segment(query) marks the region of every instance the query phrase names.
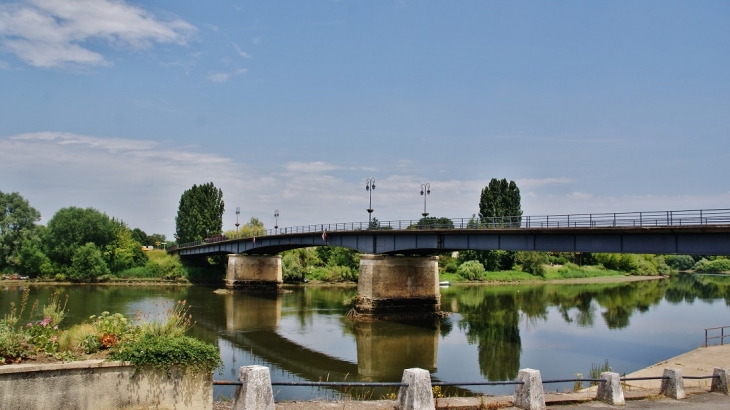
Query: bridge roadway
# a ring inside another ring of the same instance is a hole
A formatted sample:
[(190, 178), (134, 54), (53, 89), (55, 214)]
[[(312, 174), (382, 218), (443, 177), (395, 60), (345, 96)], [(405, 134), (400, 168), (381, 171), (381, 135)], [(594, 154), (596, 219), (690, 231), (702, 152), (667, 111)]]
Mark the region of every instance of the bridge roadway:
[(415, 255), (432, 255), (451, 251), (474, 250), (540, 251), (561, 252), (608, 252), (612, 253), (730, 255), (730, 224), (721, 225), (650, 226), (523, 228), (451, 229), (386, 229), (327, 231), (325, 224), (323, 229), (300, 233), (280, 233), (250, 238), (228, 239), (215, 242), (202, 242), (169, 250), (182, 256), (224, 254), (272, 255), (291, 249), (318, 246), (339, 246), (371, 254), (394, 255), (400, 254)]

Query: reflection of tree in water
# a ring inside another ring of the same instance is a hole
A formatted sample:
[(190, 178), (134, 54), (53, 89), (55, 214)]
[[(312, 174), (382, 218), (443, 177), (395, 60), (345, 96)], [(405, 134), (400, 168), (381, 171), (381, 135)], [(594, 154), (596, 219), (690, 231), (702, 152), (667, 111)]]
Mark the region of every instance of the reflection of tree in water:
[(665, 298), (669, 302), (673, 304), (678, 304), (683, 302), (692, 303), (697, 299), (710, 302), (720, 298), (724, 299), (727, 306), (730, 306), (730, 277), (720, 276), (710, 276), (687, 274), (680, 274), (673, 282), (672, 287), (667, 290)]
[(465, 288), (455, 295), (459, 303), (458, 309), (463, 318), (457, 326), (466, 332), (468, 343), (478, 345), (479, 364), (481, 373), (490, 380), (506, 380), (515, 378), (519, 370), (521, 350), (521, 339), (519, 329), (520, 317), (531, 321), (546, 320), (549, 306), (554, 306), (567, 323), (573, 323), (583, 327), (593, 327), (595, 319), (595, 313), (599, 308), (606, 325), (611, 329), (620, 329), (628, 326), (630, 318), (634, 311), (646, 312), (651, 306), (659, 303), (670, 285), (670, 281), (657, 280), (627, 283), (609, 284), (563, 285), (481, 287)]
[[(517, 376), (521, 351), (521, 342), (519, 330), (519, 310), (516, 295), (512, 293), (486, 295), (476, 304), (460, 303), (459, 309), (463, 317), (459, 324), (459, 328), (465, 331), (469, 343), (478, 345), (478, 358), (481, 373), (489, 380), (506, 380), (513, 379)], [(465, 299), (475, 302), (475, 293), (481, 293), (479, 288), (464, 289)], [(460, 302), (463, 298), (459, 297)]]

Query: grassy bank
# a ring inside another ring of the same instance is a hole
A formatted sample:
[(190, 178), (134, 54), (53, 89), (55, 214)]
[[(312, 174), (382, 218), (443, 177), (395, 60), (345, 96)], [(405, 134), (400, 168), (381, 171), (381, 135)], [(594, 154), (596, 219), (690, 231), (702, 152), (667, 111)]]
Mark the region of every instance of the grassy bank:
[(598, 266), (577, 266), (571, 264), (567, 266), (545, 266), (545, 276), (531, 274), (518, 269), (519, 267), (509, 271), (485, 271), (483, 275), (477, 280), (469, 281), (457, 273), (442, 272), (439, 276), (441, 281), (448, 281), (452, 283), (465, 282), (515, 282), (546, 281), (566, 279), (576, 279), (600, 277), (625, 276), (624, 272), (606, 269)]

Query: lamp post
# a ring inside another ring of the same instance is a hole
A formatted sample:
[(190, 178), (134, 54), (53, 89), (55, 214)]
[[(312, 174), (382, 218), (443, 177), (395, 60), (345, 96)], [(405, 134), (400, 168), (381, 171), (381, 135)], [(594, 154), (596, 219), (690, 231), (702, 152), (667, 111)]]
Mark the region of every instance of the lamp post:
[(236, 222), (235, 224), (236, 228), (236, 232), (238, 235), (239, 224), (240, 207), (236, 207), (236, 213), (235, 211), (236, 217)]
[(367, 210), (369, 219), (368, 222), (368, 229), (370, 228), (372, 213), (373, 212), (372, 205), (372, 191), (376, 188), (375, 183), (375, 179), (376, 178), (372, 177), (366, 180), (366, 189), (369, 193), (369, 207)]
[(424, 198), (424, 210), (422, 214), (424, 218), (428, 216), (429, 214), (427, 211), (427, 197), (430, 193), (430, 183), (424, 183), (426, 184), (421, 184), (421, 189), (420, 193)]
[(275, 233), (278, 228), (278, 224), (279, 210), (277, 209), (276, 208), (274, 213), (275, 219)]

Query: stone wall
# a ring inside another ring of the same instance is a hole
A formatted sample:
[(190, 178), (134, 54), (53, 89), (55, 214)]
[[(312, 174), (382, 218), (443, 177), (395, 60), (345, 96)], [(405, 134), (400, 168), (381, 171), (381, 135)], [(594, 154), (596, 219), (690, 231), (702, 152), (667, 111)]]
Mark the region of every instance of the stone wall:
[(117, 409), (145, 409), (150, 408), (176, 410), (181, 409), (196, 409), (208, 410), (212, 409), (212, 374), (183, 375), (173, 369), (170, 373), (155, 370), (137, 371), (134, 367), (118, 362), (107, 362), (96, 360), (75, 362), (54, 364), (24, 364), (0, 366), (0, 401), (3, 410), (65, 409), (92, 410)]

